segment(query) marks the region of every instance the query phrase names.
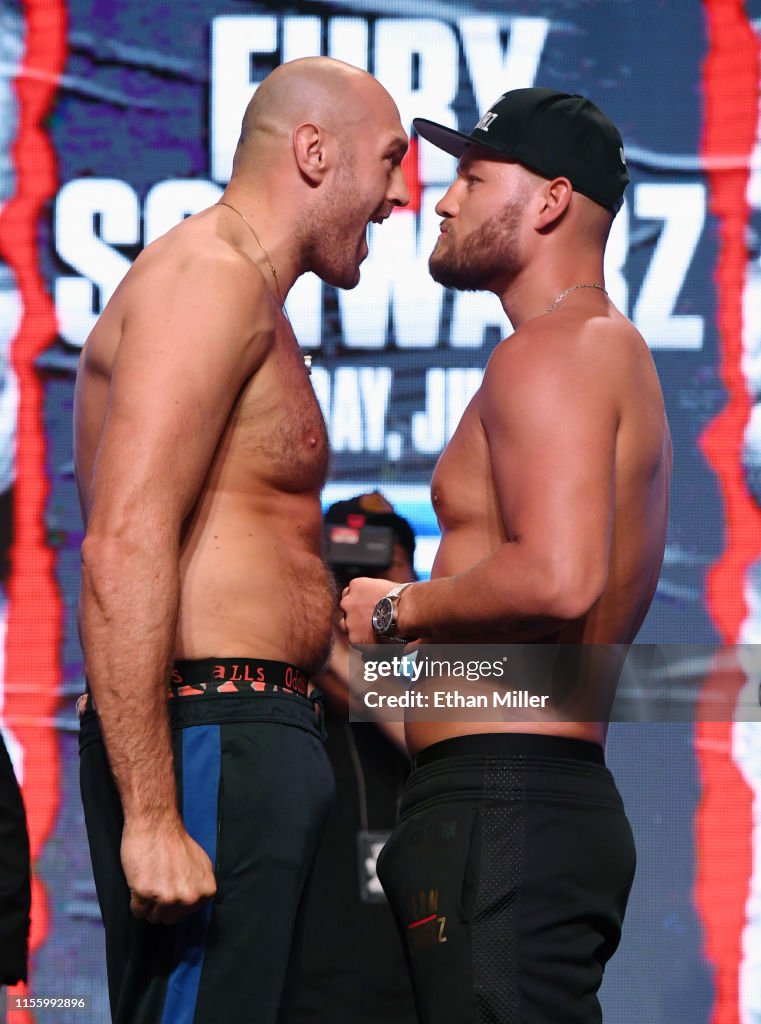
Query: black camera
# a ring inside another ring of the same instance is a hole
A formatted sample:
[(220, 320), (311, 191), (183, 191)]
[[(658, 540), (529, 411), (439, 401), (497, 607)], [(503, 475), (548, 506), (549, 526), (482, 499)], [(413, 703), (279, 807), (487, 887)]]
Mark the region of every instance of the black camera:
[(338, 523), (326, 522), (323, 529), (325, 560), (333, 572), (339, 585), (343, 588), (356, 577), (380, 575), (392, 565), (395, 537), (393, 529), (388, 526), (371, 525), (353, 526), (346, 523)]

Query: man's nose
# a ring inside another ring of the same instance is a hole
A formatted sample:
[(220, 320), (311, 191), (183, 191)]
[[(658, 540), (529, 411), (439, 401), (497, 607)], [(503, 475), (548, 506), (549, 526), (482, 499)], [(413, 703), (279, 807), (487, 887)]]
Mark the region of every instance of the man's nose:
[(437, 203), (435, 209), (436, 214), (441, 217), (451, 217), (457, 215), (458, 207), (454, 193), (455, 183), (453, 183)]
[(390, 187), (387, 196), (388, 200), (395, 206), (407, 206), (410, 200), (409, 192), (407, 187), (406, 180), (400, 164), (394, 170), (391, 178)]

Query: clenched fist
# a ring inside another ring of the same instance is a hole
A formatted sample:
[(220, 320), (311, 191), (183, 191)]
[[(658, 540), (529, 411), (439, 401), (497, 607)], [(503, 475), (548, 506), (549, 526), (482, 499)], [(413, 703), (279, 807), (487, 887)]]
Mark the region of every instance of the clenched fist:
[(134, 916), (152, 923), (172, 924), (200, 908), (204, 902), (216, 894), (216, 883), (211, 862), (205, 852), (185, 830), (181, 821), (162, 828), (125, 824), (121, 846), (121, 861), (131, 895), (130, 908)]

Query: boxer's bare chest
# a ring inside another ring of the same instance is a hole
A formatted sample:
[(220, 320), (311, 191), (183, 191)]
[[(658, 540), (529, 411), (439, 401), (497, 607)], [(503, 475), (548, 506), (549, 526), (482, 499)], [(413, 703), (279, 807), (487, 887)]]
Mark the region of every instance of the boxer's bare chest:
[(480, 417), (477, 392), (466, 409), (451, 439), (442, 453), (433, 474), (431, 485), (431, 499), (442, 531), (447, 531), (480, 519), (492, 503), (493, 479), (488, 441)]
[(329, 444), (326, 426), (303, 356), (288, 325), (279, 326), (272, 349), (262, 366), (242, 390), (232, 414), (228, 433), (231, 451), (239, 459), (246, 461), (278, 489), (296, 493), (318, 491), (324, 483), (327, 474), (329, 458)]

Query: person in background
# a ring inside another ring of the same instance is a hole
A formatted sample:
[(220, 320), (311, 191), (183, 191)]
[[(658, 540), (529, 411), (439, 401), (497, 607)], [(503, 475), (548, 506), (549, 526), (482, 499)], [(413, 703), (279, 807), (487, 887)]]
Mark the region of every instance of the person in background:
[(27, 964), (31, 898), (30, 883), (30, 850), (23, 802), (12, 764), (0, 733), (0, 994), (3, 985), (14, 985), (27, 979)]
[[(324, 695), (327, 733), (326, 748), (335, 774), (337, 799), (330, 813), (314, 871), (306, 915), (302, 975), (293, 1024), (381, 1024), (415, 1024), (418, 1020), (403, 950), (392, 915), (374, 868), (377, 857), (397, 820), (399, 804), (409, 768), (401, 721), (350, 722), (349, 649), (345, 634), (337, 630), (331, 658), (317, 682)], [(370, 570), (350, 563), (351, 554), (338, 554), (341, 531), (349, 530), (357, 542), (369, 526), (388, 531), (387, 564), (377, 567), (377, 573), (400, 584), (415, 580), (414, 564), (415, 538), (409, 522), (397, 514), (382, 494), (375, 492), (333, 504), (325, 513), (326, 537), (334, 530), (339, 541), (328, 546), (328, 559), (340, 590), (355, 576)]]

